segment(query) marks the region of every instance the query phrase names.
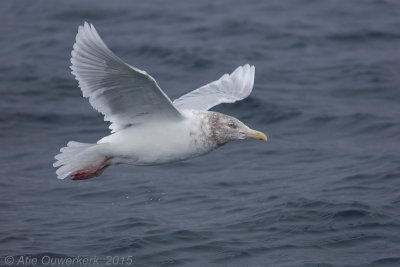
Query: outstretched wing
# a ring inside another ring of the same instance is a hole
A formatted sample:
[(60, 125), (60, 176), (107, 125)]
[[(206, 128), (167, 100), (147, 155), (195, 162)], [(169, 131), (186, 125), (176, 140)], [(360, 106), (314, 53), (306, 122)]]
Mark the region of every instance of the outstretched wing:
[(207, 110), (216, 105), (223, 103), (232, 103), (245, 98), (251, 93), (254, 83), (255, 67), (247, 64), (243, 66), (240, 66), (230, 74), (225, 74), (218, 80), (201, 87), (180, 97), (172, 102), (180, 110), (186, 109)]
[(130, 125), (140, 123), (145, 120), (154, 119), (181, 119), (182, 115), (174, 106), (169, 98), (160, 88), (152, 77), (145, 72), (135, 68), (125, 63), (110, 50), (102, 40), (93, 26), (85, 22), (84, 25), (79, 27), (75, 43), (73, 47), (71, 62), (72, 73), (78, 81), (84, 97), (88, 97), (91, 105), (98, 111), (104, 115), (104, 120), (111, 122), (110, 129), (115, 132)]

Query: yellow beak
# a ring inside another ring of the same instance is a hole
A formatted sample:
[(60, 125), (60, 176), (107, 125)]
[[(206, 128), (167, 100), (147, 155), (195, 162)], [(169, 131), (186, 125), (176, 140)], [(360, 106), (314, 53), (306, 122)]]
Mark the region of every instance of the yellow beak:
[(251, 130), (251, 129), (245, 133), (245, 135), (248, 139), (249, 137), (254, 138), (260, 140), (267, 141), (267, 136), (263, 133), (259, 131)]

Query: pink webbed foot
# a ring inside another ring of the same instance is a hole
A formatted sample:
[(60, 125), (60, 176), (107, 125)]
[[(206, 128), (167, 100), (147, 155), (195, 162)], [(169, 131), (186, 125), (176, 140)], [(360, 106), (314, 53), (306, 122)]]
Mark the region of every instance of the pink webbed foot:
[(75, 173), (70, 176), (72, 176), (72, 180), (83, 180), (92, 178), (101, 175), (104, 171), (109, 165), (108, 164), (104, 165), (110, 158), (106, 157), (100, 162), (100, 163), (95, 166), (80, 170), (76, 171)]

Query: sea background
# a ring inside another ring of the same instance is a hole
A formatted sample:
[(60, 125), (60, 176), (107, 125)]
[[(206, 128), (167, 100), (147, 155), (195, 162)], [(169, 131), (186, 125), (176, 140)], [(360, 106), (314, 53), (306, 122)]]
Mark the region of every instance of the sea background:
[[(101, 265), (109, 265), (110, 256), (117, 259), (113, 266), (400, 266), (400, 1), (390, 0), (320, 1), (311, 0), (285, 1), (51, 1), (0, 1), (0, 264), (7, 264), (7, 256), (43, 259), (51, 258), (98, 257)], [(255, 86), (249, 98), (234, 104), (223, 104), (213, 109), (236, 117), (251, 127), (266, 132), (269, 138), (267, 143), (254, 140), (241, 140), (230, 143), (208, 155), (179, 163), (152, 167), (118, 166), (109, 168), (102, 176), (85, 181), (57, 180), (53, 166), (54, 156), (67, 141), (95, 142), (109, 133), (108, 126), (82, 95), (69, 69), (70, 54), (78, 26), (85, 21), (93, 23), (108, 46), (126, 62), (151, 74), (172, 100), (211, 81), (247, 62), (256, 66)], [(123, 261), (123, 256), (132, 258), (132, 262)]]

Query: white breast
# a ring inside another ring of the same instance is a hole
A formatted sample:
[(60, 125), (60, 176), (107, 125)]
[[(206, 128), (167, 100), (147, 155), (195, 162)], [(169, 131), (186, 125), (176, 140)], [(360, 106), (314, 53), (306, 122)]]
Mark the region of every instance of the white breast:
[(136, 125), (115, 133), (109, 136), (103, 138), (97, 143), (108, 143), (107, 153), (113, 157), (112, 162), (116, 164), (121, 163), (126, 163), (136, 165), (154, 165), (184, 160), (210, 152), (214, 147), (206, 140), (209, 133), (209, 129), (203, 112), (187, 111), (185, 120), (177, 122), (172, 122), (154, 121), (139, 125)]

